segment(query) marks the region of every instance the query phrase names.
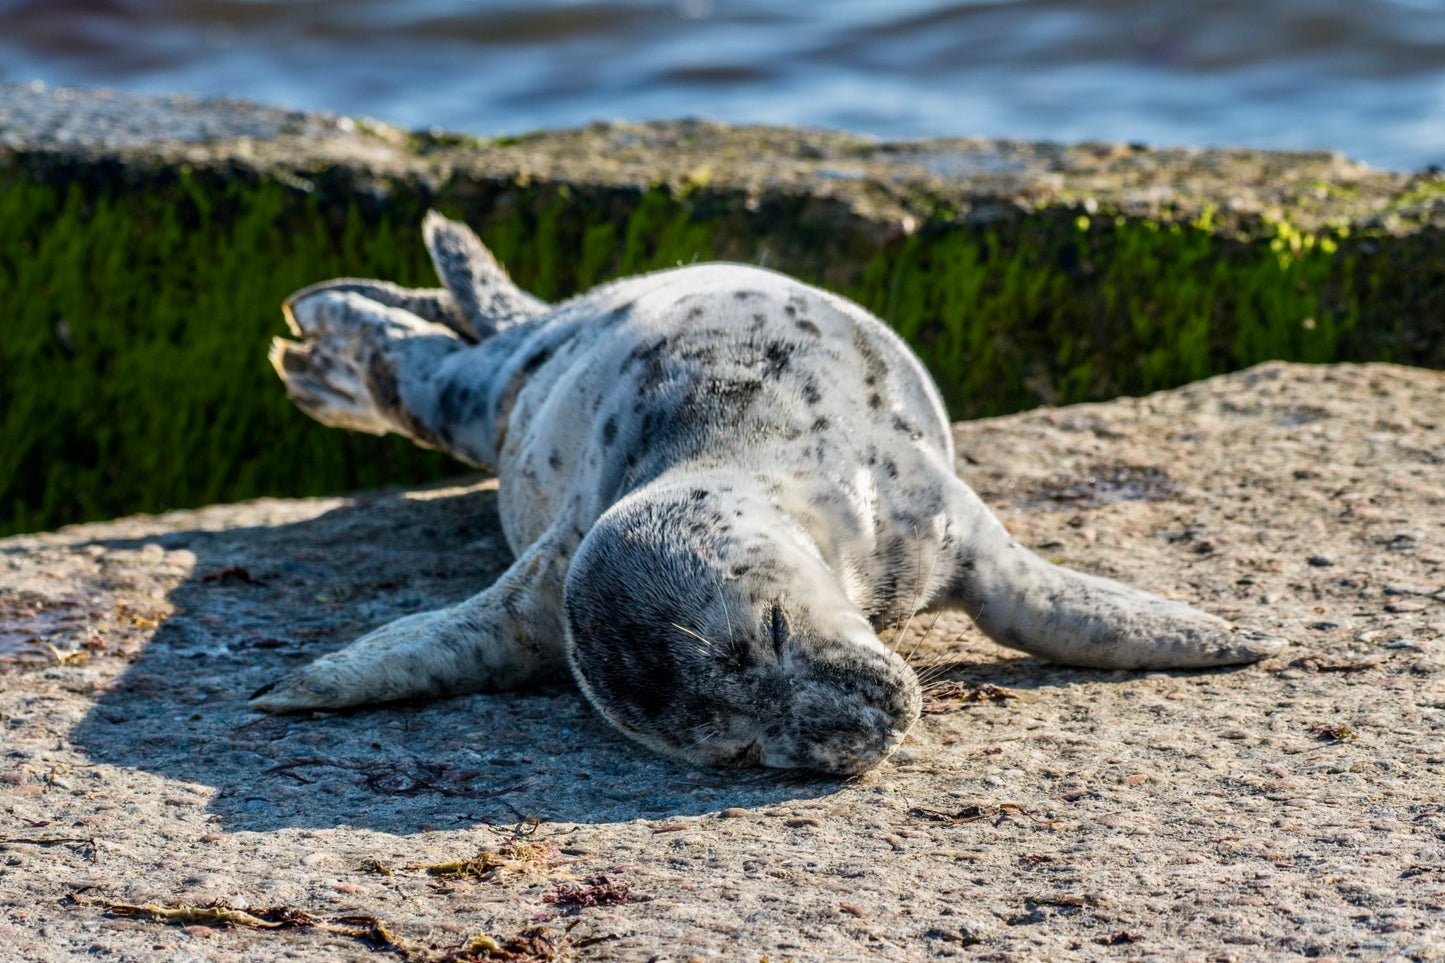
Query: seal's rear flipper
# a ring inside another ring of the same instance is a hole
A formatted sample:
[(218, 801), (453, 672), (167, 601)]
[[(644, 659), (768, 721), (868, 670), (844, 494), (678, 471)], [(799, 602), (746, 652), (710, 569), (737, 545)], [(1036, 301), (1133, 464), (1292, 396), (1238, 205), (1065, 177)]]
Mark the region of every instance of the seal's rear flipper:
[(475, 343), (477, 339), (473, 324), (464, 315), (450, 292), (444, 288), (411, 289), (383, 280), (353, 278), (336, 278), (306, 287), (293, 293), (287, 300), (288, 305), (328, 292), (357, 294), (381, 305), (400, 309), (431, 323), (446, 326), (468, 343)]
[(302, 340), (275, 339), (268, 357), (298, 406), (324, 424), (377, 434), (396, 431), (425, 447), (437, 448), (469, 464), (482, 466), (493, 459), (485, 432), (477, 428), (475, 411), (466, 408), (455, 390), (448, 391), (459, 376), (464, 380), (475, 377), (475, 370), (466, 367), (460, 376), (446, 362), (460, 360), (472, 348), (449, 328), (343, 288), (320, 285), (297, 293), (287, 300), (283, 309), (290, 329)]
[(968, 612), (983, 631), (1000, 644), (1073, 666), (1114, 669), (1184, 669), (1251, 663), (1277, 653), (1287, 641), (1267, 633), (1241, 628), (1198, 609), (1114, 581), (1051, 564), (1014, 541), (996, 517), (962, 481), (948, 491), (958, 540), (951, 584), (935, 605), (955, 606)]
[(471, 330), (471, 340), (480, 341), (511, 325), (538, 315), (547, 309), (547, 303), (519, 289), (502, 266), (467, 225), (447, 219), (435, 211), (429, 211), (422, 224), (424, 239), (439, 278), (447, 288)]

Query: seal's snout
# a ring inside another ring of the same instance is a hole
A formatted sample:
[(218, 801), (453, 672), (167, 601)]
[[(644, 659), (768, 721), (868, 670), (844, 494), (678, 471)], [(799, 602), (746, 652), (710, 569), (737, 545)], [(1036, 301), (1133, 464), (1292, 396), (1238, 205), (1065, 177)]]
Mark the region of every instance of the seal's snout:
[(841, 663), (816, 664), (805, 682), (796, 687), (789, 715), (791, 721), (786, 740), (764, 746), (760, 762), (766, 766), (809, 769), (843, 775), (853, 775), (878, 766), (896, 750), (920, 715), (921, 693), (913, 672), (901, 664), (870, 659)]

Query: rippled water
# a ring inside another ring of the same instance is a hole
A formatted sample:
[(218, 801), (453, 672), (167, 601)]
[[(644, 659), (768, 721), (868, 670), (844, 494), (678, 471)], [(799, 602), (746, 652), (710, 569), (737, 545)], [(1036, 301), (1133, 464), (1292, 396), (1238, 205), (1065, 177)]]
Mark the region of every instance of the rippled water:
[(1426, 0), (798, 0), (23, 0), (0, 0), (0, 80), (111, 86), (140, 92), (235, 95), (283, 105), (363, 114), (404, 125), (496, 134), (614, 119), (691, 116), (843, 128), (890, 138), (979, 135), (1068, 140), (1137, 140), (1166, 144), (1333, 148), (1380, 166), (1413, 167), (1445, 162), (1445, 3)]

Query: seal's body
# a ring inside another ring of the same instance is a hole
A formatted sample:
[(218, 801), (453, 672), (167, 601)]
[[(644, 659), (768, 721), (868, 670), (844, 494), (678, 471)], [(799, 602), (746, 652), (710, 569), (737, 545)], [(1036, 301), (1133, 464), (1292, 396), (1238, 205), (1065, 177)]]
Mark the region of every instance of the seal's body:
[(692, 266), (619, 281), (552, 308), (519, 291), (468, 229), (431, 214), (424, 231), (446, 290), (414, 291), (375, 281), (339, 280), (303, 290), (286, 302), (287, 319), (303, 343), (278, 340), (271, 357), (297, 404), (325, 423), (379, 433), (393, 430), (498, 473), (501, 522), (517, 561), (494, 585), (458, 606), (399, 619), (287, 677), (253, 700), (264, 710), (295, 711), (517, 686), (570, 670), (587, 697), (615, 726), (656, 749), (699, 762), (738, 762), (852, 773), (873, 766), (895, 748), (920, 711), (917, 679), (902, 659), (879, 642), (876, 631), (928, 608), (961, 607), (996, 641), (1070, 664), (1118, 668), (1178, 668), (1254, 661), (1278, 648), (1278, 639), (1240, 630), (1188, 606), (1049, 564), (1020, 546), (955, 473), (951, 431), (937, 391), (916, 358), (882, 322), (847, 300), (763, 269), (726, 263)]

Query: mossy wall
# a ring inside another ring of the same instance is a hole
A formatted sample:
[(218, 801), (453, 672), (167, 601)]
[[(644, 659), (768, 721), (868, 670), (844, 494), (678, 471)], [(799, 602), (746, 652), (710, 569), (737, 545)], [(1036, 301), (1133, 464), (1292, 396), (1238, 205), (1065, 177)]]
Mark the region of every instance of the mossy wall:
[(1445, 366), (1445, 247), (1430, 233), (1403, 239), (1302, 234), (1278, 222), (1257, 242), (1225, 239), (1204, 219), (1170, 224), (1057, 208), (993, 225), (966, 225), (944, 212), (911, 235), (872, 245), (833, 230), (808, 207), (759, 211), (700, 187), (684, 192), (609, 189), (582, 197), (559, 185), (470, 184), (435, 197), (422, 190), (352, 198), (312, 185), (175, 172), (137, 192), (99, 178), (56, 187), (53, 179), (7, 174), (0, 189), (0, 534), (49, 528), (69, 522), (269, 495), (308, 495), (427, 480), (456, 472), (458, 466), (395, 438), (379, 439), (320, 427), (291, 407), (264, 358), (269, 338), (283, 331), (277, 305), (293, 289), (328, 277), (354, 275), (433, 285), (417, 225), (428, 202), (471, 222), (523, 286), (553, 300), (612, 277), (717, 256), (757, 260), (841, 290), (895, 324), (933, 370), (957, 418), (1160, 389), (1264, 360), (1392, 359)]

